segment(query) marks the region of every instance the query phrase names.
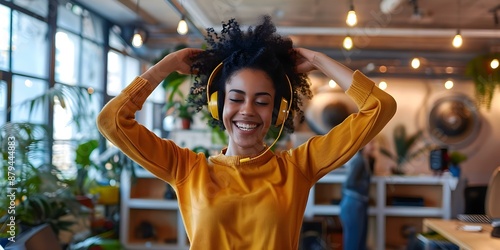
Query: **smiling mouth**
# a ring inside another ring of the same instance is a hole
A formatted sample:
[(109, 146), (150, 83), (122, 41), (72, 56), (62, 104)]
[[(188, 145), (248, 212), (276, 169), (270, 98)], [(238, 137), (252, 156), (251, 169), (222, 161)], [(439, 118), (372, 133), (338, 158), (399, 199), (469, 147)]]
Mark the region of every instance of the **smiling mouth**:
[(235, 122), (235, 125), (241, 130), (246, 131), (250, 131), (254, 129), (259, 125), (255, 124), (251, 124), (245, 123)]

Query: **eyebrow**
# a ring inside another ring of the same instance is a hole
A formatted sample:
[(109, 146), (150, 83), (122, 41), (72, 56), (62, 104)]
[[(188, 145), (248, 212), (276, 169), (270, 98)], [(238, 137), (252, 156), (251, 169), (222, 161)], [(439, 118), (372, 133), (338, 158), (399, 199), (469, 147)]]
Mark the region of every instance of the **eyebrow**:
[[(236, 92), (236, 93), (245, 95), (246, 93), (244, 91), (237, 89), (230, 89), (228, 92), (228, 93), (232, 92)], [(266, 95), (270, 97), (272, 97), (270, 93), (264, 92), (259, 92), (254, 95), (258, 96), (261, 96)]]

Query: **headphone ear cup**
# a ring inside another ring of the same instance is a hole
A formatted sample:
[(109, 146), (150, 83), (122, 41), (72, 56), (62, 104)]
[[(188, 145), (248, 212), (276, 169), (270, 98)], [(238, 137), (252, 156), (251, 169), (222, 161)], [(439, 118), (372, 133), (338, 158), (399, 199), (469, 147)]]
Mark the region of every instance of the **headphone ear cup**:
[(211, 115), (214, 119), (219, 120), (218, 103), (218, 92), (216, 91), (210, 95), (210, 99), (208, 101), (208, 109)]
[(286, 119), (288, 115), (289, 110), (288, 109), (288, 102), (285, 98), (281, 98), (281, 99), (278, 115), (276, 119), (275, 126), (280, 126)]

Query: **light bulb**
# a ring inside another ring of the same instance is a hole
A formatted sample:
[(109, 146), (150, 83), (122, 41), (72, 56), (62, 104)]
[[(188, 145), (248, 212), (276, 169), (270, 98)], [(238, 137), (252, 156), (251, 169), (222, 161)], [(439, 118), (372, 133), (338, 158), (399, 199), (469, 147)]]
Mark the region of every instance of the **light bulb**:
[(132, 45), (137, 48), (141, 47), (143, 44), (143, 39), (141, 35), (140, 36), (139, 32), (135, 32), (132, 40)]
[(458, 48), (462, 46), (463, 40), (461, 35), (459, 31), (457, 31), (457, 33), (453, 39), (452, 44), (455, 48)]
[(490, 64), (490, 67), (493, 69), (497, 69), (499, 67), (500, 63), (498, 59), (493, 59)]
[(444, 85), (447, 90), (448, 88), (448, 90), (452, 88), (453, 88), (454, 84), (453, 81), (449, 80), (447, 80)]
[(330, 82), (328, 83), (330, 88), (335, 88), (337, 85), (337, 83), (332, 79), (328, 81)]
[(187, 23), (184, 19), (183, 17), (182, 17), (178, 24), (177, 30), (178, 34), (183, 35), (187, 34), (188, 32), (188, 27)]
[(411, 66), (415, 69), (418, 69), (420, 66), (420, 62), (419, 58), (415, 57), (416, 58), (413, 58), (411, 62)]
[(387, 87), (387, 83), (386, 82), (382, 80), (379, 84), (378, 86), (380, 89), (385, 90)]
[(353, 6), (349, 12), (348, 11), (346, 22), (347, 25), (351, 26), (351, 27), (356, 25), (357, 23), (357, 18), (356, 13), (353, 8)]
[(348, 50), (352, 49), (353, 45), (353, 41), (350, 36), (346, 36), (343, 41), (343, 47), (347, 50)]

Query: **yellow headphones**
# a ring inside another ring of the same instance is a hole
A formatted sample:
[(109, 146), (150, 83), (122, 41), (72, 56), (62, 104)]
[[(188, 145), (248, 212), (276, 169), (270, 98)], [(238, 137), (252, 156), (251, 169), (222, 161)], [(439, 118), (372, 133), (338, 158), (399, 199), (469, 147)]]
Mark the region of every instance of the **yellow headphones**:
[[(214, 119), (219, 120), (218, 103), (218, 90), (210, 94), (210, 87), (214, 79), (217, 74), (221, 69), (223, 65), (223, 61), (217, 65), (210, 75), (207, 82), (207, 86), (206, 90), (208, 103), (208, 109)], [(293, 97), (293, 92), (291, 83), (287, 75), (285, 75), (289, 86), (290, 92), (290, 103), (284, 98), (282, 96), (281, 100), (278, 115), (276, 119), (275, 126), (281, 126), (285, 121), (291, 108)]]

